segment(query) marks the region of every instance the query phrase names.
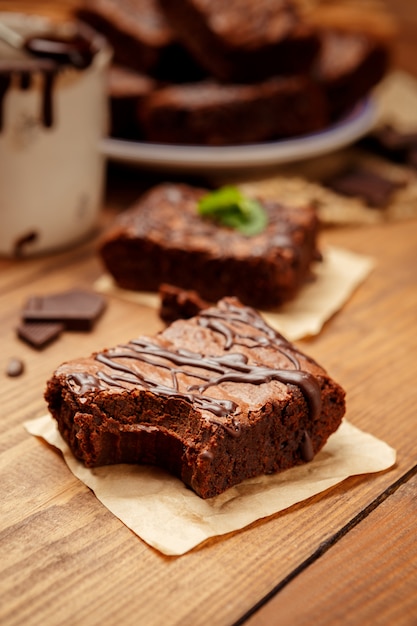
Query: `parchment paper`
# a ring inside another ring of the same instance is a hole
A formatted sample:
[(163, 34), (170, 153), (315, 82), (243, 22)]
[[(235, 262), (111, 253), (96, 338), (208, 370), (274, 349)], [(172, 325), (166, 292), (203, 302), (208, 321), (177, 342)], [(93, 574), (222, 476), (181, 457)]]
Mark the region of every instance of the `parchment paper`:
[(133, 465), (119, 465), (88, 469), (75, 459), (58, 432), (55, 420), (47, 415), (25, 423), (28, 433), (41, 437), (61, 451), (71, 472), (93, 491), (98, 499), (116, 516), (145, 542), (167, 555), (182, 555), (209, 538), (241, 529), (258, 519), (272, 515), (325, 490), (339, 483), (349, 476), (377, 472), (387, 469), (395, 463), (396, 453), (390, 446), (344, 421), (336, 433), (331, 436), (322, 451), (311, 462), (280, 473), (248, 480), (212, 499), (204, 500), (185, 487), (182, 482), (156, 467)]
[[(291, 341), (319, 333), (325, 322), (342, 307), (356, 288), (367, 276), (375, 264), (371, 258), (334, 247), (329, 247), (323, 253), (323, 261), (314, 265), (315, 280), (305, 285), (294, 300), (273, 312), (261, 312), (269, 324)], [(103, 275), (96, 282), (94, 287), (97, 291), (127, 299), (152, 308), (158, 308), (160, 303), (158, 295), (154, 293), (136, 292), (122, 289), (117, 286), (109, 275)]]

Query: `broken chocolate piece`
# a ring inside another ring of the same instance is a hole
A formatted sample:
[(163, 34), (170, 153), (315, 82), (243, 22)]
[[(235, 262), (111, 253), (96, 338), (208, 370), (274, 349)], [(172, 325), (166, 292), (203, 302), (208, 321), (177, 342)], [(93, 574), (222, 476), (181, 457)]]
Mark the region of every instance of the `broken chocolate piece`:
[(359, 143), (360, 146), (371, 152), (384, 157), (389, 160), (399, 163), (405, 163), (409, 161), (409, 155), (410, 151), (417, 149), (417, 132), (402, 132), (398, 130), (390, 124), (385, 124), (363, 138)]
[(192, 290), (185, 290), (175, 286), (166, 284), (162, 284), (159, 289), (160, 302), (159, 317), (168, 324), (178, 319), (188, 319), (196, 315), (209, 306), (209, 303), (201, 298), (197, 292)]
[(405, 185), (405, 182), (396, 181), (388, 179), (373, 171), (362, 167), (351, 167), (328, 180), (324, 182), (325, 186), (342, 195), (361, 198), (369, 207), (378, 208), (383, 208), (389, 203), (394, 192)]
[(59, 337), (64, 329), (64, 324), (57, 322), (22, 322), (17, 328), (17, 333), (18, 337), (33, 347), (38, 349), (42, 349)]
[(73, 289), (59, 293), (41, 296), (32, 296), (26, 303), (22, 313), (25, 322), (51, 322), (64, 324), (66, 330), (87, 331), (91, 330), (94, 325), (105, 309), (105, 301), (103, 297), (96, 293), (79, 289)]
[(21, 375), (24, 371), (24, 364), (22, 360), (18, 358), (12, 357), (9, 361), (7, 365), (6, 372), (7, 376), (12, 377), (17, 377)]

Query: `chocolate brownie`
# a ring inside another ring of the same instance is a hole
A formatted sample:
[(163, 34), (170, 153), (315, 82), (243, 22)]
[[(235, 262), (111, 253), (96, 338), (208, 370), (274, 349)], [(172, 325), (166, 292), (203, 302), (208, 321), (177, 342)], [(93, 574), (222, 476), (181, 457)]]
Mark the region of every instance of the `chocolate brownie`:
[(216, 145), (239, 144), (264, 141), (274, 138), (283, 138), (306, 134), (322, 129), (328, 122), (327, 104), (320, 88), (311, 80), (305, 77), (287, 77), (270, 79), (255, 85), (227, 85), (208, 80), (191, 84), (168, 86), (154, 91), (143, 99), (139, 111), (140, 124), (145, 137), (150, 141), (163, 143)]
[(264, 231), (252, 236), (246, 236), (234, 228), (224, 226), (209, 218), (201, 216), (198, 211), (198, 202), (207, 194), (207, 190), (180, 184), (166, 184), (156, 186), (145, 194), (134, 206), (118, 216), (100, 243), (99, 251), (105, 266), (120, 287), (132, 290), (157, 291), (162, 283), (197, 291), (203, 299), (214, 302), (227, 295), (237, 296), (243, 303), (260, 308), (272, 308), (292, 298), (306, 279), (311, 277), (311, 264), (317, 257), (317, 240), (318, 222), (315, 210), (312, 206), (292, 207), (281, 205), (278, 201), (258, 199), (266, 214), (268, 222)]
[(411, 131), (405, 132), (388, 123), (385, 123), (375, 128), (358, 142), (358, 145), (366, 150), (381, 156), (390, 161), (396, 163), (413, 165), (413, 155), (417, 149), (417, 129)]
[(389, 48), (387, 42), (365, 33), (332, 29), (326, 29), (321, 32), (321, 50), (314, 71), (318, 83), (324, 90), (330, 109), (330, 116), (334, 120), (339, 118), (351, 110), (356, 103), (368, 94), (377, 83), (381, 80), (388, 70), (390, 57)]
[(81, 331), (91, 331), (103, 313), (106, 307), (106, 302), (103, 296), (90, 290), (75, 288), (60, 292), (41, 295), (33, 295), (28, 298), (22, 310), (22, 318), (24, 322), (31, 323), (54, 323), (63, 324), (66, 330)]
[(330, 178), (324, 181), (324, 185), (337, 193), (345, 196), (361, 198), (369, 207), (380, 209), (387, 207), (396, 191), (405, 186), (405, 181), (392, 180), (371, 169), (361, 166), (348, 166), (347, 168), (337, 173)]
[(62, 364), (48, 382), (45, 396), (52, 415), (57, 421), (60, 432), (77, 458), (90, 467), (118, 463), (140, 463), (160, 466), (177, 476), (203, 499), (213, 497), (245, 479), (286, 469), (312, 459), (339, 425), (345, 412), (344, 391), (320, 366), (273, 330), (255, 310), (242, 306), (236, 299), (224, 299), (215, 307), (207, 309), (189, 320), (178, 320), (154, 337), (141, 337), (83, 359)]
[(319, 41), (315, 29), (299, 17), (295, 4), (289, 0), (198, 0), (161, 0), (160, 4), (177, 36), (192, 55), (209, 73), (221, 81), (230, 82), (247, 82), (258, 81), (274, 75), (304, 73), (308, 72), (319, 49)]
[(77, 17), (93, 26), (96, 30), (106, 36), (114, 50), (114, 61), (140, 71), (148, 71), (157, 65), (164, 50), (172, 44), (174, 39), (173, 33), (163, 14), (159, 9), (157, 0), (85, 0), (76, 10)]
[(145, 95), (149, 94), (155, 88), (157, 83), (152, 78), (145, 74), (137, 72), (125, 67), (116, 65), (112, 65), (109, 70), (107, 90), (110, 101), (110, 117), (111, 123), (110, 132), (110, 136), (127, 139), (137, 139), (141, 137), (141, 133), (137, 117), (137, 111), (139, 104), (143, 99)]

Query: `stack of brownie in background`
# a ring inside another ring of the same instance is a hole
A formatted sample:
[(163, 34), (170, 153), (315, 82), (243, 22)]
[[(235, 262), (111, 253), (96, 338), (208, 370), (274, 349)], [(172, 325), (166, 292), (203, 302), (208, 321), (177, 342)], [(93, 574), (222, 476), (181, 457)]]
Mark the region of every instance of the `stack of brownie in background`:
[[(317, 11), (313, 0), (198, 0), (85, 0), (77, 12), (77, 18), (87, 22), (107, 37), (114, 50), (114, 62), (109, 79), (109, 92), (112, 108), (112, 136), (128, 139), (177, 144), (212, 145), (242, 144), (303, 135), (320, 130), (344, 115), (380, 81), (388, 69), (390, 53), (390, 29), (369, 27), (370, 20), (357, 21), (345, 18), (325, 19), (326, 12)], [(379, 24), (374, 13), (372, 24)]]

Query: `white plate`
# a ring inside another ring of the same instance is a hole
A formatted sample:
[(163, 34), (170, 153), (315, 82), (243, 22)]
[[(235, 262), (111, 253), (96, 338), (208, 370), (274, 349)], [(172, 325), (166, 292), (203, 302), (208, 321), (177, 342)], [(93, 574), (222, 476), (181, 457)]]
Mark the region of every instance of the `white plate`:
[(242, 169), (282, 164), (322, 155), (350, 144), (365, 134), (374, 123), (375, 107), (372, 99), (366, 99), (357, 105), (351, 113), (342, 120), (322, 131), (292, 139), (234, 146), (223, 146), (219, 147), (205, 146), (175, 145), (128, 141), (110, 138), (105, 139), (102, 143), (102, 153), (111, 160), (124, 163), (133, 164), (149, 169), (196, 172), (203, 171)]

